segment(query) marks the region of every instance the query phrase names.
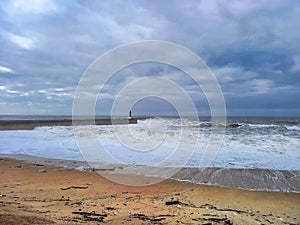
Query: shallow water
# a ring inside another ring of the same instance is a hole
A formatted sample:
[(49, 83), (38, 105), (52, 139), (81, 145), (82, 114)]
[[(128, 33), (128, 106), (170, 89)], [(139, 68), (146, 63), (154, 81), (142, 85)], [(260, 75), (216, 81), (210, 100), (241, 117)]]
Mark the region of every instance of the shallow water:
[[(151, 174), (152, 170), (141, 170), (141, 168), (185, 168), (174, 175), (172, 179), (191, 181), (189, 182), (232, 186), (249, 189), (260, 189), (299, 192), (300, 150), (300, 119), (264, 118), (228, 118), (227, 123), (213, 124), (207, 118), (198, 120), (193, 119), (159, 118), (139, 120), (138, 124), (97, 126), (84, 126), (70, 127), (64, 126), (38, 127), (33, 130), (0, 131), (0, 154), (20, 154), (55, 159), (96, 162), (100, 162), (104, 165), (124, 165), (123, 169), (117, 172), (122, 173), (140, 173), (144, 171), (144, 175), (151, 175), (164, 177), (165, 171), (158, 170), (163, 173)], [(215, 144), (215, 148), (209, 148), (208, 144), (221, 142), (220, 148)], [(80, 169), (84, 169), (87, 165), (83, 164)], [(208, 170), (202, 169), (208, 166)], [(196, 168), (201, 168), (201, 172)]]
[[(111, 163), (132, 164), (177, 167), (201, 167), (200, 162), (211, 138), (212, 124), (208, 121), (199, 121), (187, 119), (182, 120), (166, 118), (157, 118), (153, 119), (141, 120), (137, 124), (110, 126), (89, 126), (67, 127), (60, 126), (50, 127), (38, 127), (33, 130), (19, 131), (0, 131), (0, 154), (25, 154), (42, 157), (75, 160), (101, 161)], [(217, 125), (226, 127), (223, 141), (220, 149), (215, 150), (210, 167), (232, 168), (262, 168), (278, 170), (300, 170), (300, 122), (296, 119), (277, 120), (265, 119), (251, 119), (229, 119), (227, 125), (223, 124)]]

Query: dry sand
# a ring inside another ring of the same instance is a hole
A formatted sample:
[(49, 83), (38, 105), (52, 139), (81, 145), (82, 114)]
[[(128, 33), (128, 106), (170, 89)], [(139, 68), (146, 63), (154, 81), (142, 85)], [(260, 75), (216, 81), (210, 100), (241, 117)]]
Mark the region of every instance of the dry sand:
[[(206, 186), (167, 180), (154, 185), (138, 187), (125, 186), (114, 183), (105, 179), (95, 172), (84, 172), (30, 163), (0, 157), (0, 172), (1, 176), (0, 189), (0, 225), (18, 224), (22, 225), (29, 224), (135, 224), (247, 224), (300, 224), (300, 194), (256, 191), (248, 191), (229, 188)], [(139, 177), (126, 175), (128, 179), (139, 179)]]

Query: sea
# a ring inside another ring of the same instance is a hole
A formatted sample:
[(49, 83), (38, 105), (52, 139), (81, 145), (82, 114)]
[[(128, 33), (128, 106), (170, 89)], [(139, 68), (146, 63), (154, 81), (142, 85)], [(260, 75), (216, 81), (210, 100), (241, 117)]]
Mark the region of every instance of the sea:
[[(25, 155), (49, 159), (53, 159), (91, 163), (79, 165), (77, 169), (84, 170), (94, 165), (95, 161), (104, 165), (123, 165), (114, 171), (120, 173), (131, 173), (162, 177), (202, 184), (227, 186), (247, 189), (292, 192), (300, 192), (300, 118), (228, 117), (226, 123), (213, 121), (208, 117), (190, 118), (155, 117), (138, 119), (138, 124), (121, 125), (83, 126), (57, 126), (37, 127), (33, 130), (22, 130), (0, 131), (0, 155)], [(38, 120), (71, 119), (67, 116), (0, 116), (0, 120)], [(164, 173), (156, 173), (148, 168), (177, 168), (176, 172), (169, 177)], [(144, 174), (140, 171), (149, 171)]]

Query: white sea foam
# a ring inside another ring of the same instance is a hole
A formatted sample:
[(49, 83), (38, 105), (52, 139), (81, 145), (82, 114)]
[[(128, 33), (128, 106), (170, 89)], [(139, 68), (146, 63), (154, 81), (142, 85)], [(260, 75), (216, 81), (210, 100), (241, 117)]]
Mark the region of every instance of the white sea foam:
[(289, 130), (291, 130), (300, 131), (300, 126), (294, 125), (290, 126), (284, 126)]
[[(206, 121), (170, 119), (158, 119), (139, 120), (138, 124), (109, 126), (87, 126), (67, 127), (63, 126), (49, 127), (39, 127), (33, 130), (23, 131), (0, 131), (0, 154), (24, 154), (49, 158), (68, 159), (81, 161), (85, 159), (110, 163), (134, 164), (176, 167), (176, 166), (197, 167), (204, 153), (211, 134), (210, 121)], [(241, 126), (227, 128), (223, 144), (211, 166), (226, 168), (262, 168), (288, 170), (300, 170), (300, 145), (299, 124), (253, 124), (238, 122)], [(83, 157), (76, 141), (75, 132), (77, 137), (85, 144), (85, 153)], [(98, 148), (101, 142), (109, 157), (104, 156)], [(193, 140), (198, 140), (194, 153), (191, 149), (193, 145)], [(186, 144), (178, 150), (180, 143)], [(192, 153), (191, 158), (187, 157)]]

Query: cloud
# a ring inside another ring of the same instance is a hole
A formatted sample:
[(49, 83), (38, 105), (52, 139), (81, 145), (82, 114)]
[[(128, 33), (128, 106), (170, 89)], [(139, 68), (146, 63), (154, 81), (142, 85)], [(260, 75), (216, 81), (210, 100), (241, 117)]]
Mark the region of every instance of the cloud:
[(27, 49), (29, 49), (33, 47), (34, 45), (33, 40), (29, 38), (13, 34), (9, 34), (8, 36), (9, 36), (10, 41), (16, 44), (22, 48)]
[(221, 11), (225, 13), (225, 12), (232, 15), (232, 16), (239, 17), (251, 16), (251, 15), (261, 11), (266, 12), (270, 12), (278, 10), (281, 10), (286, 7), (289, 7), (293, 1), (289, 1), (289, 0), (285, 1), (275, 0), (269, 0), (255, 1), (247, 0), (242, 2), (237, 0), (233, 0), (229, 1), (218, 1), (218, 6)]
[(247, 81), (247, 86), (249, 86), (251, 90), (251, 91), (254, 95), (261, 94), (271, 93), (274, 83), (272, 80), (262, 79), (254, 79), (248, 82)]
[(257, 71), (261, 71), (267, 69), (274, 71), (280, 70), (285, 72), (291, 70), (294, 65), (293, 55), (289, 54), (287, 51), (277, 52), (273, 50), (261, 49), (256, 48), (255, 50), (247, 48), (243, 49), (242, 47), (238, 46), (239, 49), (232, 48), (225, 51), (214, 57), (210, 64), (217, 66), (241, 66), (247, 70)]
[[(223, 91), (230, 111), (236, 114), (245, 112), (247, 106), (252, 113), (254, 108), (259, 112), (270, 102), (272, 98), (277, 99), (276, 114), (281, 111), (282, 115), (294, 115), (300, 107), (296, 102), (290, 102), (291, 106), (286, 107), (287, 100), (299, 99), (300, 71), (300, 53), (299, 44), (300, 34), (298, 22), (300, 15), (300, 2), (291, 0), (283, 1), (276, 0), (250, 1), (195, 1), (175, 0), (171, 2), (163, 1), (95, 1), (87, 0), (69, 1), (47, 0), (3, 0), (0, 4), (0, 73), (1, 94), (0, 102), (15, 102), (7, 106), (6, 113), (11, 109), (10, 114), (20, 112), (31, 101), (31, 107), (39, 112), (38, 107), (48, 109), (42, 113), (71, 113), (72, 97), (81, 77), (89, 65), (98, 57), (114, 47), (127, 42), (149, 39), (156, 39), (175, 42), (189, 48), (204, 59), (216, 75)], [(200, 103), (205, 101), (193, 81), (184, 77), (178, 71), (158, 66), (150, 66), (132, 69), (126, 68), (120, 72), (121, 76), (113, 78), (105, 89), (105, 107), (109, 107), (109, 100), (125, 85), (143, 76), (153, 76), (164, 77), (182, 85)], [(175, 55), (183, 62), (185, 58)], [(92, 88), (100, 88), (95, 83)], [(17, 76), (8, 76), (13, 73)], [(254, 102), (259, 107), (254, 107)]]
[(245, 80), (249, 80), (257, 77), (259, 75), (256, 73), (251, 71), (247, 71), (245, 70), (241, 67), (227, 66), (223, 66), (225, 67), (213, 67), (212, 70), (217, 77), (219, 82), (220, 82), (223, 84), (233, 82), (239, 82)]
[(32, 14), (30, 13), (38, 14), (49, 13), (51, 12), (59, 9), (58, 5), (52, 0), (29, 0), (25, 1), (19, 0), (12, 0), (7, 2), (6, 9), (7, 13), (14, 15), (23, 14)]
[(0, 73), (14, 73), (14, 72), (11, 68), (3, 67), (5, 66), (0, 66)]

